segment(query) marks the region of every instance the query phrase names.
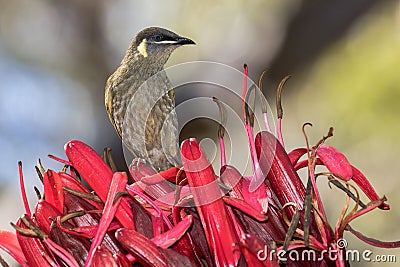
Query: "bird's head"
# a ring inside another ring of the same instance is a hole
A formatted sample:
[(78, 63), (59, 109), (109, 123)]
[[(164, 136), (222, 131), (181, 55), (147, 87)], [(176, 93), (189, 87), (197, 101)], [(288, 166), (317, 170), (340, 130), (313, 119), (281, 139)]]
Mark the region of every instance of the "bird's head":
[(173, 51), (178, 47), (183, 45), (192, 44), (196, 43), (190, 39), (181, 36), (171, 31), (167, 30), (163, 28), (155, 27), (150, 27), (144, 29), (138, 33), (133, 41), (133, 46), (142, 57), (152, 61), (156, 61), (164, 65)]

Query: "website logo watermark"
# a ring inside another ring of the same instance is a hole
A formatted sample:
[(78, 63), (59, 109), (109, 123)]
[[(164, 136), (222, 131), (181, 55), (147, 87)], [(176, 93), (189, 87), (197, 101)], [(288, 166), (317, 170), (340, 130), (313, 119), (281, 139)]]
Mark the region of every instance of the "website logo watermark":
[(345, 249), (348, 245), (348, 241), (342, 238), (336, 241), (336, 248), (329, 248), (325, 250), (318, 252), (314, 250), (309, 249), (299, 250), (290, 250), (290, 251), (270, 249), (266, 245), (263, 250), (258, 250), (257, 257), (260, 261), (273, 260), (276, 258), (281, 262), (294, 261), (313, 261), (317, 262), (326, 259), (333, 261), (340, 259), (344, 261), (353, 262), (396, 262), (397, 260), (396, 255), (390, 255), (376, 254), (374, 255), (372, 251), (367, 249), (365, 250), (349, 249)]

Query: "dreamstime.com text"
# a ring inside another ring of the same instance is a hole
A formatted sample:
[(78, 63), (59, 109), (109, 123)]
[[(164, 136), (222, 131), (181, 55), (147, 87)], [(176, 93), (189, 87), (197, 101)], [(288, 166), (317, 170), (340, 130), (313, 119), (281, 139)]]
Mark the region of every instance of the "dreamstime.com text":
[(373, 255), (373, 252), (370, 250), (357, 250), (347, 249), (344, 251), (340, 249), (347, 247), (347, 241), (343, 239), (339, 239), (337, 243), (338, 249), (333, 249), (323, 250), (317, 253), (316, 251), (312, 250), (292, 250), (288, 251), (280, 250), (271, 250), (266, 246), (261, 250), (258, 251), (257, 256), (259, 260), (264, 261), (268, 259), (272, 260), (277, 258), (280, 262), (293, 261), (321, 261), (325, 259), (329, 259), (335, 261), (338, 259), (342, 259), (349, 262), (378, 262), (382, 263), (389, 262), (396, 262), (397, 260), (396, 255)]

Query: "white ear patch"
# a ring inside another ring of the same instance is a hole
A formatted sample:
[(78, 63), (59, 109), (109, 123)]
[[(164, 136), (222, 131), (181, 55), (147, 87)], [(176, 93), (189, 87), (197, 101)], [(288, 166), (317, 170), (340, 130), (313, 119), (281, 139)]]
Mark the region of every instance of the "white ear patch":
[(147, 57), (148, 56), (147, 51), (147, 40), (145, 39), (144, 38), (137, 48), (138, 52), (144, 57)]

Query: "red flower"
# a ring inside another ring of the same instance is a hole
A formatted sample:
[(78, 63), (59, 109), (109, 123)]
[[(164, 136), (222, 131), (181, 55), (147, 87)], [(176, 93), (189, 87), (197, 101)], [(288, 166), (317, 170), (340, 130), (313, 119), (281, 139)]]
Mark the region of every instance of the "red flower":
[[(247, 134), (253, 169), (253, 175), (244, 176), (232, 166), (226, 164), (223, 124), (219, 131), (221, 154), (221, 171), (215, 173), (195, 138), (185, 140), (181, 145), (182, 168), (175, 167), (157, 174), (141, 160), (135, 160), (130, 167), (130, 174), (135, 182), (127, 185), (128, 177), (126, 173), (114, 172), (87, 144), (74, 140), (67, 143), (65, 149), (68, 161), (51, 156), (67, 166), (61, 171), (38, 171), (44, 186), (44, 192), (33, 211), (29, 207), (24, 188), (21, 163), (19, 165), (22, 195), (26, 213), (13, 225), (17, 232), (0, 231), (0, 247), (14, 257), (17, 262), (24, 266), (130, 266), (137, 263), (146, 266), (275, 266), (284, 261), (290, 266), (345, 266), (348, 259), (342, 257), (345, 247), (342, 243), (344, 231), (349, 231), (369, 244), (386, 248), (400, 247), (400, 242), (382, 242), (366, 237), (352, 228), (350, 222), (376, 208), (389, 209), (385, 197), (380, 198), (364, 175), (347, 161), (346, 156), (324, 142), (332, 135), (332, 130), (314, 146), (296, 149), (288, 153), (285, 149), (281, 129), (283, 111), (280, 105), (280, 93), (287, 77), (278, 86), (278, 140), (272, 133), (266, 120), (266, 131), (253, 134), (254, 115), (247, 103), (243, 102), (244, 124)], [(345, 193), (346, 203), (334, 227), (329, 225), (315, 179), (324, 177)], [(308, 182), (305, 186), (299, 177), (298, 169), (308, 167)], [(251, 93), (246, 90), (247, 67), (245, 67), (243, 99), (248, 98)], [(304, 252), (312, 258), (296, 260), (292, 256)], [(370, 201), (366, 204), (362, 203), (359, 188)], [(324, 165), (327, 171), (317, 173), (315, 165)], [(215, 99), (223, 115), (224, 106)], [(91, 187), (92, 193), (82, 183), (82, 179)], [(352, 198), (355, 206), (348, 212)]]

